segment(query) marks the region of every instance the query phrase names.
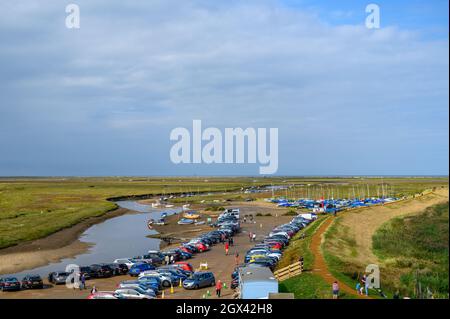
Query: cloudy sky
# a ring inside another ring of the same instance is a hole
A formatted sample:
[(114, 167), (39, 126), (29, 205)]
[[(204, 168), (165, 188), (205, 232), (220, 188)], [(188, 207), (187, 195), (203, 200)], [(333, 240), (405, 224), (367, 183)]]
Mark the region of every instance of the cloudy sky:
[(23, 1), (4, 0), (0, 8), (0, 175), (221, 175), (258, 174), (258, 165), (237, 165), (173, 164), (169, 157), (171, 129), (178, 127), (191, 128), (193, 119), (200, 119), (205, 127), (279, 128), (279, 175), (431, 175), (448, 174), (449, 128), (448, 1), (378, 1), (381, 11), (381, 29), (367, 29), (365, 8), (369, 1), (255, 0), (246, 1), (168, 0), (131, 1), (77, 0), (81, 15), (81, 29), (66, 29), (66, 1), (35, 0)]

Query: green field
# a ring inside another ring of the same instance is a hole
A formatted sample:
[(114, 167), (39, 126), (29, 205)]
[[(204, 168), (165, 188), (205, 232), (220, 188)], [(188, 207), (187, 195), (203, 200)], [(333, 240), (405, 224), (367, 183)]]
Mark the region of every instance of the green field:
[(116, 208), (115, 203), (106, 200), (111, 197), (133, 195), (179, 193), (221, 191), (240, 189), (242, 187), (266, 184), (263, 180), (254, 182), (254, 179), (246, 178), (207, 178), (154, 178), (84, 178), (52, 179), (0, 179), (0, 249), (23, 242), (44, 237), (64, 228), (69, 227), (89, 217), (102, 215)]
[(449, 298), (449, 207), (447, 203), (433, 206), (429, 208), (422, 214), (415, 216), (393, 219), (377, 231), (373, 237), (373, 248), (378, 257), (389, 264), (390, 274), (397, 274), (394, 276), (382, 276), (384, 286), (391, 291), (399, 290), (402, 295), (418, 298), (426, 298), (428, 289), (436, 298)]
[[(275, 196), (302, 197), (308, 196), (316, 198), (329, 195), (340, 196), (370, 194), (374, 196), (381, 191), (391, 195), (410, 194), (426, 188), (447, 184), (447, 178), (360, 178), (274, 177), (270, 178), (258, 177), (157, 177), (136, 177), (83, 178), (0, 178), (0, 249), (46, 236), (64, 228), (72, 226), (89, 217), (102, 215), (116, 208), (115, 204), (106, 200), (111, 197), (152, 194), (193, 193), (238, 190), (248, 187), (266, 185), (287, 185), (292, 186), (287, 190), (279, 190), (274, 193)], [(271, 192), (263, 194), (218, 194), (176, 199), (176, 202), (184, 203), (188, 202), (197, 203), (205, 199), (211, 202), (224, 199), (241, 200), (250, 197), (272, 196)]]

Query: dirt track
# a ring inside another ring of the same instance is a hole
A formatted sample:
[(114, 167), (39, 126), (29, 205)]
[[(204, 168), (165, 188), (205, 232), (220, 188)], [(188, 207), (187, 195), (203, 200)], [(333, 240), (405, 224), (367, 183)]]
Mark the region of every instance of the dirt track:
[(314, 261), (313, 268), (312, 272), (322, 277), (330, 286), (330, 291), (332, 285), (334, 281), (338, 281), (339, 283), (340, 290), (348, 294), (357, 296), (361, 298), (367, 298), (366, 296), (362, 296), (357, 294), (354, 289), (337, 280), (329, 271), (321, 250), (321, 246), (323, 239), (323, 235), (326, 231), (333, 221), (333, 217), (328, 217), (322, 223), (314, 234), (311, 241), (311, 250), (314, 255)]

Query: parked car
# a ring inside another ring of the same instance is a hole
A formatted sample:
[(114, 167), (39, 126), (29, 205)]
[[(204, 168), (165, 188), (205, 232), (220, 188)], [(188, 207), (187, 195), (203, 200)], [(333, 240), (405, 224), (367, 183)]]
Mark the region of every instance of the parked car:
[(136, 283), (129, 283), (123, 282), (118, 285), (117, 289), (134, 289), (134, 290), (139, 288), (147, 294), (154, 296), (156, 296), (156, 292), (153, 288), (148, 285), (143, 284), (138, 281), (134, 282)]
[(154, 265), (146, 263), (136, 263), (138, 264), (134, 264), (130, 269), (128, 273), (131, 276), (139, 276), (139, 274), (145, 271), (154, 270), (156, 269)]
[(85, 279), (89, 279), (92, 278), (92, 272), (91, 267), (87, 266), (83, 266), (78, 270), (80, 270), (80, 274), (84, 274), (85, 278)]
[(143, 280), (143, 278), (150, 277), (157, 277), (160, 279), (162, 287), (169, 287), (173, 284), (177, 284), (176, 283), (175, 279), (170, 276), (160, 273), (154, 270), (149, 270), (151, 271), (145, 271), (140, 273), (139, 276), (139, 280)]
[(154, 280), (155, 281), (149, 280), (126, 280), (128, 281), (123, 281), (117, 285), (117, 288), (133, 288), (139, 286), (143, 288), (144, 290), (151, 289), (156, 293), (160, 290), (160, 284), (158, 281)]
[(91, 270), (91, 274), (92, 278), (107, 278), (113, 276), (113, 269), (109, 266), (105, 264), (94, 264), (90, 266)]
[(61, 284), (65, 284), (67, 279), (68, 278), (70, 274), (67, 272), (53, 272), (48, 275), (48, 281), (51, 283), (56, 285)]
[(17, 291), (21, 289), (21, 285), (17, 278), (15, 277), (8, 277), (4, 278), (1, 278), (0, 281), (1, 290), (4, 291)]
[(158, 276), (143, 276), (145, 277), (138, 278), (138, 281), (145, 284), (153, 284), (157, 286), (158, 290), (158, 291), (162, 289), (162, 282), (160, 277)]
[(44, 287), (42, 278), (38, 275), (27, 275), (22, 279), (21, 284), (22, 289), (41, 289)]
[(113, 272), (113, 275), (117, 276), (119, 275), (123, 275), (128, 273), (129, 269), (127, 265), (122, 263), (111, 263), (109, 264), (105, 264), (112, 268)]
[(176, 262), (175, 265), (180, 267), (181, 269), (192, 272), (194, 271), (194, 269), (192, 265), (190, 263), (182, 261), (178, 261), (180, 262)]
[(89, 299), (118, 299), (114, 294), (114, 292), (104, 292), (98, 291), (100, 292), (92, 293), (86, 298)]
[(142, 289), (138, 288), (134, 288), (136, 289), (118, 289), (114, 292), (114, 296), (118, 298), (125, 299), (154, 299), (155, 295), (148, 293)]
[(127, 265), (128, 269), (130, 269), (132, 265), (136, 263), (135, 261), (130, 258), (122, 258), (114, 260), (114, 263), (120, 264), (124, 264)]
[(214, 286), (215, 284), (215, 278), (212, 272), (195, 272), (192, 276), (183, 281), (183, 288), (188, 289), (197, 289), (205, 287)]

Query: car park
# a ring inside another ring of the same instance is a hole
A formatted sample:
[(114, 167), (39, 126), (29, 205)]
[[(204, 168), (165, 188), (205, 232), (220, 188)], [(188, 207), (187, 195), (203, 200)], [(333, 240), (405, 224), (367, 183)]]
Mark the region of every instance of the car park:
[(41, 289), (44, 287), (42, 278), (38, 275), (27, 275), (22, 279), (21, 284), (22, 289)]

